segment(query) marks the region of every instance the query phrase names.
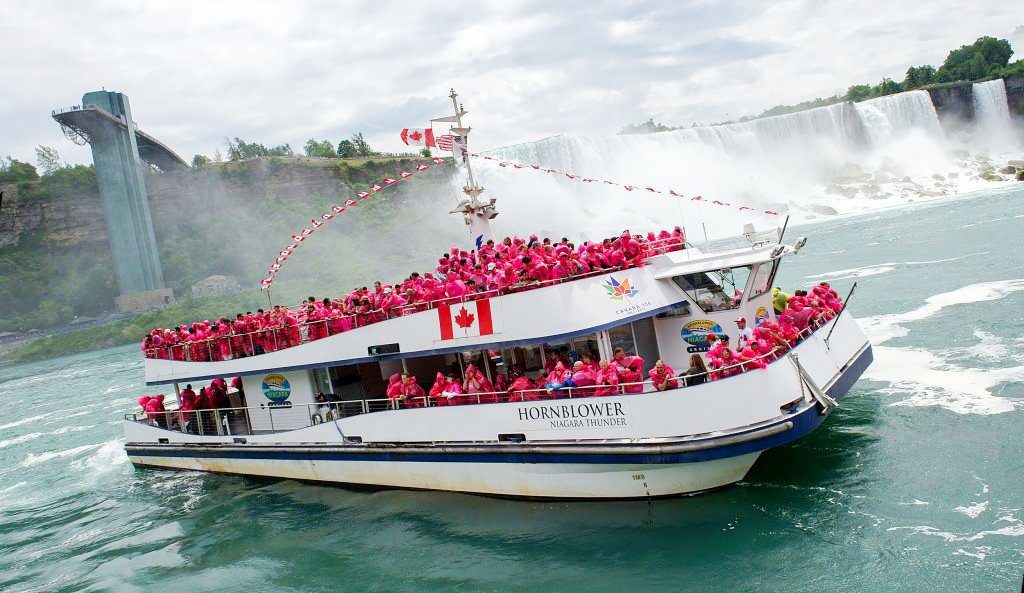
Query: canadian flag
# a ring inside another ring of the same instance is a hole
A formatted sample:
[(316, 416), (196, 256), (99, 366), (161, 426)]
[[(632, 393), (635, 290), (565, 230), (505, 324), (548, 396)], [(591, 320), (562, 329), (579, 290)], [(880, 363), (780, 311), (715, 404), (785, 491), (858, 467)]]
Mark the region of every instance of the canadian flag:
[(318, 228), (324, 224), (323, 222), (319, 221), (314, 218), (315, 219), (311, 219), (311, 224), (312, 224), (314, 228)]
[(334, 218), (334, 215), (329, 213), (325, 213), (320, 216), (325, 220), (330, 220)]
[(336, 213), (340, 213), (344, 212), (345, 209), (346, 208), (340, 205), (334, 205), (333, 207), (332, 205), (332, 210)]
[(345, 202), (345, 206), (351, 207), (356, 205), (358, 203), (353, 200), (350, 199)]
[(490, 299), (483, 299), (474, 301), (438, 306), (438, 311), (440, 339), (445, 340), (494, 334), (494, 326), (491, 312)]
[(415, 168), (419, 171), (425, 171), (429, 169), (431, 167), (430, 166), (423, 164), (419, 165)]
[(386, 185), (391, 186), (395, 185), (397, 182), (396, 180), (391, 178), (386, 177), (382, 179), (382, 183)]
[(301, 243), (301, 242), (305, 241), (305, 236), (301, 236), (295, 235), (294, 234), (290, 237), (294, 240)]
[(409, 172), (402, 171), (401, 170), (400, 175), (403, 179), (411, 177), (413, 174)]
[(357, 192), (356, 196), (361, 199), (365, 199), (369, 197), (372, 195), (368, 192)]
[(378, 192), (382, 190), (383, 188), (382, 186), (375, 184), (371, 184), (370, 188), (372, 192)]
[(419, 146), (436, 147), (432, 128), (422, 129), (414, 129), (406, 128), (400, 134), (401, 138), (406, 145), (414, 145)]
[(440, 157), (432, 157), (432, 159), (431, 160), (438, 164), (445, 164), (445, 159)]

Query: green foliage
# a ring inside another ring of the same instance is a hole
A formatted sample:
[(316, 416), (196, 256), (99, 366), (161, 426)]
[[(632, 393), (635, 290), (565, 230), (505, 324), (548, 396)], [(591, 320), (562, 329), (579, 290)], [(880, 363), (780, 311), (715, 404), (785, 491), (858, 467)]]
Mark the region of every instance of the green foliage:
[(1011, 45), (1007, 40), (985, 36), (976, 40), (973, 44), (964, 46), (950, 52), (945, 61), (936, 73), (936, 81), (941, 82), (951, 82), (965, 80), (977, 80), (999, 76), (1002, 69), (1006, 67), (1013, 52)]
[[(844, 101), (844, 97), (837, 95), (825, 98), (817, 98), (810, 101), (806, 101), (793, 105), (780, 105), (764, 111), (756, 117), (765, 117), (782, 115), (835, 104)], [(751, 118), (741, 118), (741, 121), (745, 121)]]
[(431, 151), (430, 151), (429, 147), (425, 147), (420, 150), (420, 155), (426, 158), (430, 158), (432, 155)]
[(208, 157), (204, 155), (200, 154), (195, 154), (190, 165), (195, 168), (205, 167), (213, 164), (213, 161)]
[(930, 65), (921, 65), (923, 66), (912, 67), (908, 68), (905, 78), (902, 84), (903, 90), (914, 90), (934, 83), (936, 78), (936, 69)]
[(228, 160), (235, 161), (261, 157), (282, 156), (294, 156), (294, 152), (288, 143), (285, 143), (269, 148), (260, 143), (248, 143), (236, 136), (233, 140), (225, 138), (225, 146), (227, 150)]
[(38, 172), (34, 166), (28, 163), (13, 159), (9, 156), (5, 158), (0, 158), (0, 182), (17, 183), (32, 181), (37, 181), (39, 178)]
[(56, 150), (51, 147), (39, 145), (35, 150), (37, 157), (37, 163), (44, 173), (48, 173), (62, 166), (61, 158)]
[(310, 138), (304, 146), (304, 151), (306, 156), (324, 158), (336, 158), (338, 155), (334, 148), (333, 144), (327, 140), (320, 141)]
[(85, 193), (98, 193), (98, 183), (94, 165), (64, 165), (46, 172), (42, 177), (38, 193), (39, 198), (49, 198), (55, 196), (75, 197)]
[(861, 101), (872, 98), (872, 89), (871, 85), (862, 84), (860, 85), (856, 85), (849, 87), (843, 98), (846, 101), (855, 101), (853, 102)]
[(1003, 77), (1008, 76), (1019, 76), (1024, 75), (1024, 58), (1011, 63), (1001, 69), (998, 75)]
[(342, 158), (353, 158), (357, 157), (356, 148), (352, 141), (348, 139), (340, 141), (337, 150), (337, 155)]
[(355, 156), (360, 157), (364, 157), (379, 156), (378, 152), (374, 151), (364, 139), (362, 133), (358, 132), (351, 137), (351, 141), (355, 151)]

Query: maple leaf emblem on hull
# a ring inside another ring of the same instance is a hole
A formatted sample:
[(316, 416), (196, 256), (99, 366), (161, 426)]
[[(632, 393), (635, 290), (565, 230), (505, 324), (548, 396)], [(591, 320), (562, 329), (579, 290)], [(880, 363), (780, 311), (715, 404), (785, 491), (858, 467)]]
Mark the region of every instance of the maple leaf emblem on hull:
[(611, 300), (618, 300), (631, 299), (639, 293), (639, 289), (632, 287), (628, 278), (621, 281), (621, 282), (614, 277), (610, 277), (606, 284), (601, 285), (607, 292)]
[(475, 316), (467, 311), (467, 309), (463, 306), (460, 310), (458, 315), (454, 317), (455, 322), (458, 324), (460, 328), (467, 329), (473, 325), (475, 318)]

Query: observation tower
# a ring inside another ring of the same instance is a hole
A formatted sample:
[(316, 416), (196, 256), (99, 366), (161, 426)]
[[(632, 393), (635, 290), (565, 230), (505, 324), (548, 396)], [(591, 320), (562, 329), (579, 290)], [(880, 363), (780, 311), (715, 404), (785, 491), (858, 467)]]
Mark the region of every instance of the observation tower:
[(52, 116), (60, 125), (66, 137), (80, 145), (88, 143), (91, 147), (120, 296), (114, 301), (118, 311), (134, 311), (169, 304), (173, 299), (173, 292), (165, 286), (150, 211), (144, 176), (146, 166), (162, 171), (187, 168), (188, 164), (163, 143), (138, 129), (132, 117), (128, 97), (121, 93), (105, 91), (86, 92), (80, 105), (52, 112)]

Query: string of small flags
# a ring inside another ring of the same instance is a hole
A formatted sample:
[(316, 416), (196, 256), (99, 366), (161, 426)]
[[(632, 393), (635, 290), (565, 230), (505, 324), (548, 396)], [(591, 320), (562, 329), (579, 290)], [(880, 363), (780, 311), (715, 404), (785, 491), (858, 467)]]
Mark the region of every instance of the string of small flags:
[[(361, 201), (365, 200), (382, 191), (431, 168), (431, 165), (419, 164), (411, 171), (400, 171), (397, 178), (384, 177), (379, 182), (371, 184), (369, 191), (360, 191), (355, 194), (355, 199), (347, 199), (343, 203), (333, 205), (329, 211), (311, 219), (310, 226), (296, 233), (291, 235), (291, 243), (280, 251), (268, 270), (268, 275), (260, 281), (261, 291), (269, 289), (289, 258), (315, 231), (326, 223), (331, 221), (341, 214), (358, 205)], [(438, 165), (446, 163), (444, 158), (434, 157), (432, 161)]]
[[(484, 160), (496, 162), (499, 167), (517, 169), (529, 169), (551, 174), (562, 175), (572, 181), (605, 185), (620, 187), (628, 192), (637, 191), (674, 196), (680, 198), (688, 197), (671, 189), (664, 191), (648, 186), (641, 186), (624, 184), (609, 180), (600, 180), (570, 173), (562, 173), (553, 169), (535, 165), (527, 165), (504, 160), (496, 157), (474, 153), (466, 153), (471, 157), (480, 158)], [(731, 207), (737, 207), (739, 211), (750, 211), (772, 216), (779, 216), (779, 212), (772, 210), (758, 210), (747, 205), (739, 204), (735, 205), (731, 203), (715, 199), (710, 199), (697, 195), (689, 197), (690, 201), (706, 203), (718, 206)]]

